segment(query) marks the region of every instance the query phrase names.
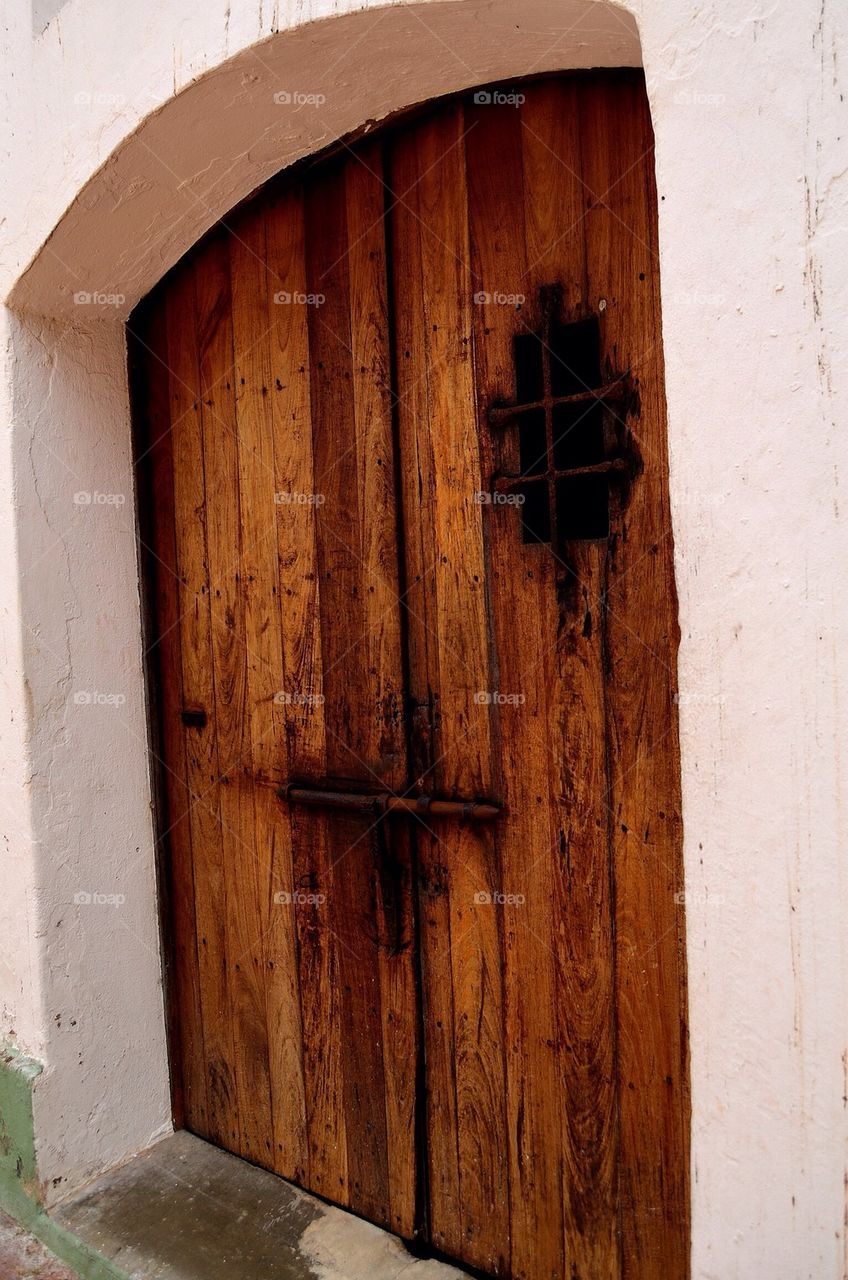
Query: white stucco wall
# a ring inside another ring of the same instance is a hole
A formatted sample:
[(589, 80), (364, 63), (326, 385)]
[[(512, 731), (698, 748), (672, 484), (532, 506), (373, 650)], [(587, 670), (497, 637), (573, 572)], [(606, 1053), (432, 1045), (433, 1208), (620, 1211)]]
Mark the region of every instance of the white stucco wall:
[[(177, 0), (130, 7), (115, 0), (9, 0), (5, 41), (12, 127), (0, 279), (5, 296), (0, 459), (1, 827), (4, 885), (0, 969), (4, 1031), (46, 1064), (35, 1097), (41, 1175), (56, 1193), (145, 1145), (169, 1123), (148, 774), (122, 318), (196, 237), (233, 203), (295, 157), (399, 106), (494, 78), (573, 66), (645, 62), (656, 135), (673, 514), (682, 637), (680, 668), (693, 1101), (693, 1275), (708, 1280), (845, 1276), (846, 817), (844, 811), (846, 536), (839, 486), (848, 456), (843, 420), (848, 366), (846, 71), (848, 13), (830, 0), (629, 0), (620, 10), (588, 0), (422, 0), (414, 4)], [(274, 104), (279, 89), (326, 95), (323, 109)], [(79, 290), (120, 296), (117, 305), (73, 304)], [(123, 896), (121, 905), (73, 903), (77, 893)], [(111, 501), (74, 502), (79, 492), (113, 496)]]

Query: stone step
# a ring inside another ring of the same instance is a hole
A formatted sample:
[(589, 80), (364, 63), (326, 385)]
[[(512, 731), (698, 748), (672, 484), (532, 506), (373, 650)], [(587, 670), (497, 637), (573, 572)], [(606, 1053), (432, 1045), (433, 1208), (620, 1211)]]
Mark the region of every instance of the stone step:
[(54, 1208), (52, 1216), (133, 1280), (398, 1280), (461, 1280), (467, 1273), (433, 1259), (415, 1258), (397, 1238), (343, 1210), (327, 1205), (272, 1174), (248, 1164), (183, 1130), (171, 1135)]

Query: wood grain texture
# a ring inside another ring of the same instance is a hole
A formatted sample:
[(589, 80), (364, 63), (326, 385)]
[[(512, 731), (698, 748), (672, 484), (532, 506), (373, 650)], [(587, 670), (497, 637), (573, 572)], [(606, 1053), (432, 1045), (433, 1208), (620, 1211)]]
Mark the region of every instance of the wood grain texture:
[[(282, 494), (314, 492), (311, 440), (308, 333), (305, 308), (282, 305), (274, 299), (283, 291), (305, 292), (303, 192), (297, 187), (265, 207), (266, 277), (264, 297), (267, 325), (270, 426), (273, 442), (273, 498), (275, 514), (272, 536), (275, 570), (273, 585), (279, 603), (270, 623), (280, 665), (273, 710), (275, 732), (263, 762), (268, 781), (281, 781), (296, 769), (308, 774), (323, 757), (324, 730), (321, 703), (320, 636), (314, 526), (311, 516), (305, 522), (297, 508), (278, 500)], [(298, 885), (295, 875), (294, 824), (291, 812), (275, 804), (276, 820), (270, 884), (271, 917), (267, 941), (269, 972), (268, 1003), (269, 1049), (278, 1173), (308, 1186), (310, 1177), (297, 908), (292, 903)], [(284, 701), (291, 690), (303, 691), (301, 704)]]
[[(361, 495), (358, 516), (364, 614), (357, 664), (369, 678), (372, 703), (366, 713), (372, 739), (367, 744), (373, 769), (383, 784), (402, 793), (408, 781), (408, 752), (404, 699), (404, 658), (400, 605), (399, 520), (392, 411), (393, 402), (382, 161), (380, 142), (361, 148), (346, 169), (347, 254), (350, 295), (350, 335), (356, 446), (356, 493)], [(384, 827), (373, 833), (378, 856), (374, 892), (377, 920), (366, 926), (376, 950), (372, 958), (371, 984), (379, 991), (380, 1026), (374, 1029), (375, 1042), (381, 1045), (379, 1069), (382, 1073), (389, 1215), (386, 1223), (408, 1237), (413, 1233), (416, 1195), (415, 1118), (418, 1041), (417, 996), (414, 974), (411, 854), (408, 831), (394, 826), (391, 833)], [(350, 650), (339, 666), (349, 663)]]
[[(400, 141), (392, 187), (415, 186), (393, 209), (392, 244), (421, 270), (411, 279), (397, 271), (394, 284), (409, 326), (401, 345), (413, 355), (399, 362), (399, 446), (404, 465), (404, 499), (406, 511), (430, 507), (424, 518), (432, 540), (407, 543), (407, 578), (418, 589), (410, 595), (409, 624), (411, 651), (427, 655), (414, 698), (433, 703), (433, 757), (425, 775), (427, 789), (443, 795), (486, 796), (498, 785), (492, 773), (491, 709), (478, 696), (493, 687), (481, 511), (473, 496), (484, 487), (475, 419), (471, 337), (472, 282), (469, 261), (463, 112), (454, 107)], [(503, 968), (499, 911), (484, 899), (501, 885), (494, 832), (460, 824), (447, 830), (418, 832), (421, 859), (425, 1025), (428, 1090), (432, 1090), (427, 1121), (433, 1237), (441, 1249), (476, 1266), (502, 1273), (508, 1259), (508, 1188), (503, 1013)], [(426, 370), (426, 400), (417, 399), (415, 382)], [(416, 453), (427, 460), (419, 471), (411, 469)], [(415, 152), (415, 168), (402, 157), (406, 150)], [(414, 634), (426, 626), (427, 639)]]
[[(642, 813), (652, 800), (614, 757), (618, 741), (610, 735), (621, 693), (611, 686), (611, 648), (624, 634), (617, 625), (610, 640), (609, 599), (616, 589), (615, 554), (629, 534), (614, 493), (610, 541), (572, 543), (559, 554), (519, 542), (513, 512), (484, 507), (493, 661), (502, 692), (526, 699), (507, 729), (504, 711), (495, 717), (490, 778), (508, 804), (508, 815), (492, 865), (503, 882), (515, 878), (528, 914), (503, 906), (500, 943), (509, 1180), (509, 1266), (513, 1275), (638, 1275), (640, 1246), (626, 1231), (628, 1212), (618, 1173), (629, 1143), (650, 1164), (637, 1132), (620, 1137), (621, 1107), (637, 1128), (636, 1111), (619, 1097), (633, 1076), (618, 1064), (620, 1017), (634, 1040), (652, 1001), (627, 1009), (619, 976), (621, 902), (616, 881), (625, 874), (624, 895), (644, 896), (644, 867), (621, 862), (614, 822), (623, 803)], [(443, 465), (457, 488), (474, 445), (456, 440), (457, 428), (433, 412), (446, 365), (454, 364), (454, 416), (460, 418), (467, 401), (463, 357), (437, 346), (444, 331), (466, 334), (467, 297), (526, 294), (529, 306), (518, 318), (494, 300), (474, 312), (475, 369), (484, 470), (514, 470), (518, 459), (508, 440), (487, 441), (486, 408), (511, 396), (512, 337), (542, 324), (536, 300), (543, 285), (561, 285), (563, 321), (583, 318), (607, 295), (588, 266), (585, 149), (616, 158), (610, 186), (629, 174), (641, 191), (638, 215), (650, 226), (650, 144), (631, 124), (645, 106), (621, 101), (605, 118), (603, 144), (580, 135), (588, 78), (577, 79), (528, 87), (520, 114), (477, 107), (447, 129), (444, 114), (403, 138), (393, 160), (397, 189), (415, 187), (394, 209), (393, 236), (403, 309), (399, 391), (407, 502), (432, 503), (407, 550), (419, 624), (432, 634), (429, 642), (416, 638), (416, 616), (411, 619), (411, 646), (431, 678), (425, 695), (438, 701), (440, 750), (450, 723), (461, 723), (461, 710), (446, 711), (439, 631), (455, 608), (439, 577), (461, 523), (437, 481)], [(429, 1142), (448, 1141), (430, 1165), (434, 1238), (465, 1260), (497, 1270), (504, 1262), (456, 1231), (461, 1210), (441, 1235), (440, 1219), (451, 1212), (450, 1191), (462, 1198), (462, 1158), (455, 1178), (450, 1150), (454, 1127), (460, 1144), (466, 1115), (445, 1109), (452, 1067), (457, 1098), (466, 1000), (478, 983), (452, 966), (438, 973), (438, 1016), (427, 1012), (428, 1084), (438, 1102), (441, 1130)], [(428, 993), (427, 937), (452, 937), (453, 920), (438, 900), (452, 893), (461, 841), (452, 838), (451, 855), (425, 883), (425, 999)], [(657, 678), (661, 695), (649, 712), (676, 768), (672, 658)], [(666, 1124), (664, 1156), (686, 1179), (685, 1112), (667, 1099), (657, 1106)], [(454, 153), (466, 150), (473, 281), (455, 293), (468, 252), (462, 209), (450, 220), (444, 209), (464, 202), (463, 184), (451, 167)], [(674, 586), (667, 577), (662, 589), (648, 593), (652, 629), (674, 640)], [(678, 942), (672, 895), (655, 878), (651, 893), (657, 933)], [(468, 646), (477, 632), (470, 592), (456, 606), (452, 630)], [(672, 969), (674, 1031), (659, 1017), (654, 1032), (679, 1046), (681, 973)], [(685, 1274), (685, 1216), (666, 1208), (684, 1234), (667, 1254), (673, 1274)], [(628, 337), (635, 344), (659, 341), (658, 314), (649, 326), (633, 312)], [(608, 369), (628, 368), (630, 355), (607, 339)], [(415, 400), (414, 371), (423, 354), (428, 394)], [(627, 252), (611, 230), (603, 247), (620, 265)], [(432, 1049), (431, 1024), (453, 1019), (453, 1040), (443, 1034)], [(437, 549), (433, 584), (425, 582), (427, 537)], [(427, 181), (434, 175), (443, 193), (432, 208), (426, 201)], [(662, 404), (654, 405), (653, 431), (665, 442)], [(530, 972), (538, 998), (529, 1011), (524, 997)], [(408, 369), (409, 420), (404, 434), (404, 372)], [(647, 497), (660, 512), (662, 477)], [(679, 873), (679, 838), (666, 855)], [(616, 122), (616, 113), (630, 112), (630, 134)], [(533, 626), (516, 633), (515, 618), (533, 618)], [(439, 524), (440, 508), (450, 513), (451, 533)], [(653, 461), (664, 474), (664, 442)], [(422, 442), (421, 421), (428, 425), (431, 440)], [(562, 1216), (550, 1211), (559, 1196)]]
[[(586, 1009), (585, 996), (575, 983), (577, 948), (592, 945), (572, 886), (585, 872), (587, 850), (580, 848), (580, 831), (587, 818), (587, 798), (603, 791), (603, 734), (588, 715), (580, 764), (562, 759), (574, 739), (573, 726), (562, 722), (572, 705), (585, 714), (580, 696), (586, 668), (589, 687), (602, 690), (595, 641), (583, 637), (583, 614), (561, 608), (565, 574), (547, 546), (521, 543), (515, 509), (486, 507), (492, 610), (500, 690), (512, 699), (499, 710), (501, 770), (509, 818), (501, 834), (504, 889), (519, 901), (504, 906), (505, 1035), (508, 1067), (511, 1267), (514, 1276), (566, 1275), (566, 1263), (583, 1275), (589, 1227), (574, 1201), (599, 1198), (597, 1180), (584, 1177), (582, 1166), (590, 1149), (585, 1133), (573, 1138), (574, 1119), (590, 1111), (604, 1115), (604, 1077), (594, 1089), (582, 1075), (575, 1021)], [(467, 146), (471, 198), (469, 210), (476, 293), (492, 299), (477, 311), (475, 354), (481, 439), (487, 444), (487, 473), (517, 470), (516, 427), (490, 433), (486, 409), (497, 399), (514, 399), (513, 337), (533, 331), (538, 287), (565, 274), (550, 247), (569, 207), (567, 191), (551, 184), (550, 168), (522, 162), (527, 133), (524, 110), (500, 119), (486, 107), (475, 109)], [(608, 1036), (609, 1004), (600, 1003), (598, 1031)], [(525, 296), (519, 310), (495, 301), (499, 295)], [(565, 260), (579, 273), (582, 255), (574, 244)], [(598, 1274), (614, 1274), (607, 1257), (598, 1257)], [(548, 110), (535, 110), (537, 127), (547, 128)], [(515, 616), (534, 619), (533, 627), (516, 629)], [(573, 794), (574, 780), (586, 781), (587, 795)], [(534, 974), (534, 1000), (527, 1000), (527, 974)], [(590, 963), (608, 977), (601, 955)], [(530, 91), (527, 106), (538, 106), (539, 92)], [(592, 924), (598, 907), (591, 903)]]
[(206, 717), (200, 726), (182, 725), (190, 799), (189, 818), (192, 842), (199, 979), (202, 1003), (208, 1103), (208, 1135), (229, 1148), (240, 1148), (241, 1134), (234, 1066), (234, 1032), (228, 973), (230, 961), (225, 912), (226, 880), (220, 820), (220, 775), (214, 719), (214, 680), (209, 572), (206, 539), (206, 481), (204, 469), (198, 332), (194, 264), (190, 261), (165, 296), (171, 417), (174, 518), (179, 596), (179, 627), (184, 707)]
[[(325, 305), (310, 312), (309, 322), (316, 485), (324, 504), (316, 511), (326, 732), (325, 774), (335, 777), (367, 779), (371, 768), (368, 684), (349, 679), (362, 643), (364, 602), (359, 589), (362, 579), (354, 406), (344, 164), (307, 192), (306, 208), (308, 289), (326, 295)], [(345, 1177), (347, 1203), (361, 1195), (370, 1215), (385, 1220), (388, 1215), (382, 1066), (374, 1058), (374, 1021), (380, 998), (369, 998), (373, 980), (368, 964), (367, 942), (361, 938), (366, 908), (356, 909), (367, 890), (372, 848), (366, 818), (345, 818), (328, 823), (323, 875), (327, 896), (325, 937), (328, 945), (327, 1012), (319, 1016), (311, 1034), (328, 1078), (320, 1101), (328, 1113), (320, 1122), (344, 1134), (339, 1177)], [(366, 1077), (378, 1070), (366, 1098)], [(344, 655), (353, 642), (354, 650), (348, 666)], [(358, 1128), (364, 1113), (368, 1117), (362, 1133)], [(353, 1046), (358, 1031), (363, 1044)]]
[[(158, 325), (174, 333), (166, 354), (166, 444), (157, 448), (155, 461), (174, 481), (160, 489), (159, 539), (179, 568), (180, 600), (156, 591), (163, 645), (172, 626), (171, 666), (163, 692), (165, 752), (174, 757), (169, 786), (178, 915), (183, 941), (178, 953), (182, 1039), (195, 1050), (181, 1057), (188, 1123), (222, 1144), (409, 1236), (415, 1227), (415, 1096), (418, 1056), (409, 842), (387, 842), (370, 818), (335, 821), (281, 805), (273, 788), (287, 778), (335, 776), (402, 787), (407, 777), (382, 182), (369, 163), (351, 159), (337, 168), (335, 189), (325, 181), (242, 210), (197, 252), (164, 295)], [(178, 811), (180, 768), (193, 780)], [(197, 929), (185, 921), (187, 884)], [(302, 299), (309, 290), (324, 301), (311, 309)], [(186, 739), (188, 766), (176, 749)]]
[[(392, 219), (393, 268), (396, 305), (393, 319), (395, 328), (399, 459), (404, 509), (416, 514), (405, 523), (406, 587), (404, 598), (409, 678), (409, 698), (412, 709), (411, 770), (417, 791), (426, 792), (433, 787), (433, 767), (441, 752), (439, 678), (434, 579), (437, 562), (435, 511), (434, 443), (430, 431), (404, 430), (404, 425), (429, 421), (429, 372), (426, 353), (426, 317), (422, 302), (424, 256), (415, 225), (419, 218), (419, 157), (415, 145), (393, 148), (389, 170), (390, 204), (399, 210)], [(418, 848), (418, 883), (422, 984), (425, 1072), (424, 1115), (417, 1118), (426, 1143), (426, 1212), (435, 1242), (443, 1249), (461, 1236), (461, 1226), (450, 1225), (459, 1218), (461, 1204), (454, 996), (451, 968), (451, 917), (447, 865), (441, 854), (438, 834), (430, 829), (413, 832)], [(408, 235), (399, 224), (401, 209), (405, 217)], [(431, 1116), (441, 1117), (437, 1125), (430, 1122)]]
[[(267, 188), (207, 237), (144, 306), (140, 440), (152, 506), (150, 567), (164, 791), (162, 840), (173, 934), (176, 1101), (193, 1130), (406, 1237), (416, 1232), (462, 1263), (514, 1280), (684, 1280), (688, 1273), (688, 1093), (678, 745), (674, 700), (677, 633), (668, 493), (652, 144), (643, 80), (633, 71), (578, 74), (527, 83), (520, 108), (457, 98)], [(638, 462), (631, 488), (611, 488), (609, 537), (556, 544), (523, 541), (518, 510), (479, 498), (522, 464), (516, 423), (490, 421), (490, 408), (516, 399), (516, 340), (544, 332), (543, 292), (556, 284), (559, 321), (598, 317), (605, 374), (629, 371), (634, 403), (604, 420), (607, 453), (625, 443)], [(286, 782), (496, 801), (505, 811), (494, 824), (315, 810), (278, 797)]]
[[(568, 1273), (617, 1277), (620, 1267), (617, 1222), (617, 1092), (615, 1074), (616, 1029), (610, 843), (609, 783), (605, 726), (606, 546), (602, 541), (574, 541), (547, 562), (549, 577), (544, 589), (549, 629), (538, 669), (550, 698), (548, 724), (552, 838), (550, 877), (557, 889), (554, 931), (560, 1072), (565, 1091), (563, 1114), (563, 1195)], [(579, 320), (594, 310), (587, 279), (583, 210), (582, 151), (578, 120), (579, 80), (531, 87), (520, 112), (527, 219), (527, 271), (524, 284), (529, 297), (554, 280), (563, 285), (562, 320)], [(540, 741), (535, 758), (545, 761), (545, 745)], [(579, 433), (586, 419), (567, 429)]]
[(623, 1271), (626, 1277), (684, 1276), (688, 1267), (688, 1144), (689, 1110), (686, 1024), (682, 1001), (685, 990), (685, 958), (682, 913), (675, 897), (682, 881), (679, 751), (675, 701), (677, 632), (672, 536), (667, 487), (666, 426), (661, 337), (652, 134), (642, 78), (636, 73), (600, 75), (587, 83), (580, 102), (587, 198), (586, 236), (590, 291), (606, 301), (602, 325), (604, 351), (614, 364), (631, 369), (639, 393), (639, 413), (627, 421), (645, 466), (608, 546), (607, 734), (612, 765), (613, 851), (616, 889), (615, 928), (621, 1152), (619, 1166)]
[[(269, 1117), (265, 1116), (263, 1163), (288, 1176), (299, 1176), (305, 1168), (305, 1114), (301, 1060), (302, 1034), (299, 997), (295, 981), (295, 920), (290, 905), (279, 900), (280, 893), (291, 892), (291, 827), (270, 786), (254, 785), (254, 780), (278, 776), (285, 744), (279, 694), (285, 684), (278, 570), (274, 402), (268, 295), (268, 255), (265, 208), (252, 209), (234, 222), (229, 247), (232, 300), (239, 518), (240, 530), (239, 579), (244, 605), (244, 641), (246, 665), (245, 717), (247, 738), (239, 785), (253, 804), (252, 857), (256, 913), (251, 922), (253, 966), (258, 985), (256, 1016), (265, 1020), (261, 1052), (267, 1054)], [(245, 837), (251, 841), (249, 806)]]
[(242, 527), (242, 506), (248, 508), (253, 495), (241, 492), (240, 449), (251, 448), (252, 439), (240, 439), (236, 411), (237, 392), (245, 389), (235, 361), (229, 237), (214, 237), (195, 273), (203, 458), (207, 495), (205, 522), (211, 620), (211, 653), (214, 678), (212, 723), (216, 737), (220, 785), (219, 797), (229, 988), (233, 1025), (234, 1069), (243, 1154), (255, 1163), (266, 1164), (272, 1161), (272, 1135), (262, 947), (262, 920), (252, 786), (247, 768), (251, 757), (248, 675), (249, 661), (244, 556), (254, 548), (254, 530)]

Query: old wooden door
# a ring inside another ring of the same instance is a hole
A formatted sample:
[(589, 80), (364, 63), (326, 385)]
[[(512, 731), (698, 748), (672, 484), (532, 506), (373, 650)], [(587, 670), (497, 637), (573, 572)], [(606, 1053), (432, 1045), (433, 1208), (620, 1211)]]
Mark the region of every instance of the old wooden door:
[(675, 677), (676, 627), (668, 499), (651, 128), (640, 74), (614, 71), (531, 82), (453, 100), (272, 184), (207, 237), (132, 318), (134, 365), (162, 776), (163, 885), (167, 891), (175, 1100), (179, 1121), (205, 1137), (399, 1233), (490, 1274), (537, 1280), (687, 1275), (687, 1086)]

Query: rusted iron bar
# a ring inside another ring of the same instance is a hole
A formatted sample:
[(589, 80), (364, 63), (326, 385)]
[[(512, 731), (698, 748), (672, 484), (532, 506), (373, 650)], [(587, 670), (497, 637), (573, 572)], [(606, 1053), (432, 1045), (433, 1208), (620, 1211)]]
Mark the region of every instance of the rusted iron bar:
[(495, 406), (490, 409), (488, 417), (491, 424), (495, 426), (501, 425), (510, 421), (519, 415), (535, 409), (549, 409), (556, 406), (600, 401), (613, 403), (623, 401), (628, 395), (627, 374), (614, 381), (598, 388), (567, 396), (557, 397), (548, 394), (540, 400), (513, 406)]
[(571, 468), (518, 476), (504, 476), (495, 478), (493, 487), (495, 492), (509, 492), (522, 487), (526, 483), (535, 480), (551, 478), (555, 480), (562, 478), (593, 474), (606, 474), (612, 472), (623, 472), (628, 470), (629, 464), (627, 458), (617, 457), (597, 463), (575, 468)]
[(372, 813), (376, 815), (400, 815), (454, 818), (477, 821), (496, 819), (501, 812), (500, 807), (490, 803), (477, 801), (438, 799), (427, 796), (401, 797), (388, 792), (369, 793), (349, 792), (315, 789), (297, 785), (278, 787), (276, 794), (280, 799), (291, 804), (301, 804), (315, 807)]

